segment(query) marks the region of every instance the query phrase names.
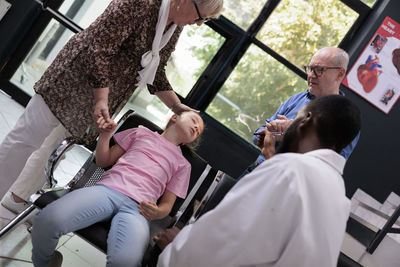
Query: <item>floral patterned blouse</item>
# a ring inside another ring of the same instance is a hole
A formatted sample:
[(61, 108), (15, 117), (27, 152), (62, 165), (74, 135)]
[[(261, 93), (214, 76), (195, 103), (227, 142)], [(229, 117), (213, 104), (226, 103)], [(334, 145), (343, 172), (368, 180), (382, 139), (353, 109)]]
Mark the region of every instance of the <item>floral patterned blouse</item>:
[[(97, 135), (96, 125), (93, 121), (92, 116), (94, 105), (93, 88), (109, 87), (109, 111), (111, 116), (121, 110), (135, 90), (137, 81), (138, 71), (142, 69), (140, 62), (143, 54), (151, 49), (152, 44), (155, 34), (161, 0), (113, 0), (106, 9), (87, 29), (73, 36), (63, 48), (38, 82), (34, 86), (36, 93), (40, 94), (52, 112), (71, 134), (87, 144), (92, 144)], [(177, 27), (169, 42), (160, 52), (160, 62), (153, 85), (147, 87), (152, 94), (157, 91), (172, 90), (165, 73), (165, 67), (183, 28)]]

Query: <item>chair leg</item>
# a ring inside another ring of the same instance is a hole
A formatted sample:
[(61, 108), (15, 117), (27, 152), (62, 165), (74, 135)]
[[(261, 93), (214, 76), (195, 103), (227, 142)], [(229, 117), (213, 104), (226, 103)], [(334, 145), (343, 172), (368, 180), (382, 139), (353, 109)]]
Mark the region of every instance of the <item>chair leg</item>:
[(388, 220), (382, 229), (378, 231), (373, 240), (367, 248), (366, 250), (369, 254), (373, 254), (376, 249), (381, 242), (388, 233), (399, 233), (398, 230), (396, 231), (397, 228), (392, 228), (393, 225), (397, 220), (400, 216), (400, 205), (399, 205)]
[(153, 247), (149, 245), (143, 257), (142, 264), (143, 267), (156, 267), (156, 266), (158, 262), (158, 258), (162, 251), (161, 250), (157, 245), (154, 245)]
[(0, 238), (1, 238), (8, 232), (12, 229), (27, 217), (35, 208), (36, 207), (32, 204), (25, 209), (25, 210), (20, 213), (12, 220), (5, 226), (0, 230)]

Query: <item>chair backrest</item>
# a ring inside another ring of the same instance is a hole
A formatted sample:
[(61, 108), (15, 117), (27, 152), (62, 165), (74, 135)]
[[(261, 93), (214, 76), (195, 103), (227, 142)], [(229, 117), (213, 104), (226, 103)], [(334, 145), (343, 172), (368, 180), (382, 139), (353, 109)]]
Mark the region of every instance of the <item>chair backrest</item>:
[(221, 179), (218, 183), (216, 187), (213, 191), (204, 205), (201, 210), (199, 210), (198, 214), (195, 215), (197, 219), (207, 212), (215, 208), (222, 200), (232, 187), (236, 184), (237, 180), (236, 180), (228, 175), (224, 173)]
[[(100, 179), (105, 170), (109, 169), (111, 166), (107, 168), (102, 168), (98, 167), (95, 163), (95, 158), (93, 153), (87, 160), (78, 173), (76, 177), (71, 181), (69, 185), (73, 190), (79, 188), (92, 186), (97, 183)], [(141, 125), (146, 127), (153, 131), (158, 131), (156, 132), (162, 133), (162, 129), (155, 124), (145, 118), (132, 110), (128, 110), (122, 117), (118, 123), (118, 126), (115, 133), (123, 131), (131, 128), (135, 128)], [(110, 146), (113, 146), (115, 143), (113, 137), (110, 141)], [(93, 147), (87, 148), (93, 152), (95, 148), (95, 143)]]

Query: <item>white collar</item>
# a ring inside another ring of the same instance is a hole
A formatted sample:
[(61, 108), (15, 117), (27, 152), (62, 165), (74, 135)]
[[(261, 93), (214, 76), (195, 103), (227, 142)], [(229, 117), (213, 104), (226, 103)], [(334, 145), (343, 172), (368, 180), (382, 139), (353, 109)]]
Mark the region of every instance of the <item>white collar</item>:
[(305, 155), (314, 157), (319, 159), (323, 161), (340, 173), (340, 175), (343, 175), (344, 165), (345, 167), (346, 160), (343, 156), (330, 149), (318, 149), (305, 153)]
[(159, 51), (167, 44), (170, 39), (176, 28), (176, 23), (169, 27), (168, 31), (164, 35), (163, 33), (165, 29), (168, 18), (170, 6), (170, 0), (162, 0), (162, 1), (158, 16), (158, 21), (156, 27), (156, 33), (152, 45), (152, 50), (148, 51), (142, 55), (141, 64), (143, 69), (138, 72), (137, 80), (138, 82), (136, 85), (140, 88), (144, 88), (148, 84), (152, 85), (154, 80), (155, 76), (160, 60)]

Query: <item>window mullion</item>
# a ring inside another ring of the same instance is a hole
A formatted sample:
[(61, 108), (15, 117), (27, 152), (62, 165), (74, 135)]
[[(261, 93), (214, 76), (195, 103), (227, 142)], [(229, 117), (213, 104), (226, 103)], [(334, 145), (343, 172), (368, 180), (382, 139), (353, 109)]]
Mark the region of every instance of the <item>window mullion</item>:
[(307, 79), (307, 74), (285, 58), (266, 45), (257, 39), (255, 37), (252, 42), (272, 57), (276, 59), (276, 60), (284, 65), (292, 71), (298, 75), (305, 80)]
[(268, 18), (272, 13), (281, 1), (282, 0), (268, 0), (262, 9), (260, 13), (257, 18), (256, 18), (248, 29), (247, 34), (252, 38), (256, 36), (258, 32), (262, 27)]
[(56, 20), (68, 29), (75, 33), (77, 33), (83, 30), (82, 28), (70, 19), (56, 10), (49, 7), (46, 4), (39, 0), (34, 0), (37, 2), (41, 5), (43, 10), (49, 12), (50, 16)]
[(364, 15), (368, 14), (371, 10), (371, 8), (363, 2), (359, 0), (339, 0), (342, 2), (361, 15), (361, 14)]

